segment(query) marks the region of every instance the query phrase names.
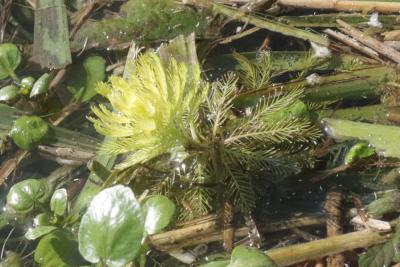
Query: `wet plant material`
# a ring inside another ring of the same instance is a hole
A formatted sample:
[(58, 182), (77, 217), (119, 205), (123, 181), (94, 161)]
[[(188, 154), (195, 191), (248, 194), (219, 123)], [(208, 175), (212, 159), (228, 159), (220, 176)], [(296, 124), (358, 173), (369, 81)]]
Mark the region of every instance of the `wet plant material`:
[(398, 69), (393, 65), (400, 63), (398, 21), (399, 3), (394, 2), (287, 0), (271, 1), (141, 0), (115, 1), (8, 0), (0, 2), (0, 266), (215, 266), (230, 267), (316, 265), (326, 262), (328, 266), (390, 266), (399, 262), (399, 151)]
[[(262, 179), (272, 181), (298, 172), (313, 161), (307, 151), (314, 145), (321, 135), (319, 130), (308, 117), (309, 112), (301, 100), (303, 90), (298, 88), (288, 93), (276, 92), (260, 100), (255, 105), (240, 109), (234, 107), (235, 98), (238, 92), (239, 80), (233, 72), (211, 84), (201, 80), (199, 66), (190, 66), (195, 70), (188, 76), (188, 66), (172, 59), (171, 63), (165, 65), (155, 53), (147, 52), (139, 57), (134, 64), (132, 73), (126, 81), (118, 77), (112, 77), (109, 83), (98, 86), (98, 92), (107, 98), (113, 107), (113, 111), (101, 105), (92, 109), (96, 117), (89, 118), (100, 133), (113, 138), (102, 145), (101, 151), (105, 153), (118, 154), (127, 154), (116, 169), (133, 168), (139, 165), (164, 169), (162, 185), (169, 183), (169, 188), (164, 190), (160, 187), (153, 187), (156, 191), (173, 191), (179, 203), (184, 203), (182, 218), (187, 219), (207, 214), (210, 208), (219, 209), (213, 203), (232, 202), (240, 211), (249, 211), (255, 207), (256, 197), (253, 186)], [(250, 83), (264, 86), (268, 83), (270, 75), (270, 65), (261, 63), (259, 68), (252, 68), (251, 63), (242, 59), (243, 68), (241, 83), (244, 87)], [(300, 160), (299, 152), (304, 156)], [(181, 194), (179, 188), (185, 189)]]

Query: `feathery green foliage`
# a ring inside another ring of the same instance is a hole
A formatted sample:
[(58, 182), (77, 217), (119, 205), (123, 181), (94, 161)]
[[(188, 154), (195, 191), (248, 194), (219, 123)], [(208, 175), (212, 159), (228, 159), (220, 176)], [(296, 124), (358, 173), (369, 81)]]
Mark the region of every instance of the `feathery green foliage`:
[(169, 66), (163, 66), (159, 57), (153, 52), (149, 52), (140, 57), (137, 61), (133, 71), (126, 81), (120, 77), (112, 77), (109, 83), (103, 83), (97, 88), (98, 92), (109, 100), (114, 111), (109, 110), (106, 106), (100, 105), (92, 109), (97, 118), (90, 117), (97, 131), (106, 136), (115, 137), (112, 141), (106, 142), (101, 149), (104, 153), (119, 154), (128, 153), (126, 160), (117, 167), (124, 168), (148, 161), (164, 153), (170, 152), (174, 147), (185, 146), (196, 141), (196, 119), (200, 104), (205, 101), (207, 93), (207, 84), (200, 81), (200, 69), (191, 77), (187, 76), (187, 67), (183, 64), (172, 60)]
[(229, 73), (211, 85), (201, 79), (199, 66), (194, 66), (195, 70), (193, 75), (188, 76), (188, 66), (173, 60), (166, 67), (154, 52), (148, 52), (138, 58), (134, 64), (133, 71), (126, 81), (118, 77), (112, 77), (109, 83), (103, 83), (98, 86), (98, 92), (110, 101), (113, 111), (102, 105), (92, 108), (95, 116), (90, 118), (99, 133), (113, 138), (100, 149), (105, 153), (124, 154), (126, 158), (116, 168), (135, 168), (139, 165), (144, 164), (153, 167), (155, 180), (154, 192), (167, 194), (172, 191), (178, 203), (185, 203), (179, 218), (185, 220), (206, 214), (209, 210), (217, 208), (213, 203), (227, 201), (232, 203), (242, 211), (247, 211), (255, 207), (257, 197), (254, 191), (255, 180), (286, 176), (298, 172), (311, 161), (307, 151), (320, 137), (319, 129), (304, 114), (307, 110), (306, 105), (299, 100), (303, 92), (302, 88), (296, 88), (289, 92), (273, 92), (255, 105), (242, 109), (235, 108), (234, 101), (240, 85), (247, 85), (250, 91), (268, 85), (271, 73), (269, 60), (267, 56), (255, 66), (240, 55), (236, 55), (239, 61), (245, 65), (238, 78), (234, 73)]
[(260, 89), (264, 87), (269, 83), (271, 76), (272, 64), (269, 52), (260, 53), (256, 62), (250, 60), (244, 56), (238, 53), (233, 54), (234, 57), (238, 62), (243, 70), (239, 71), (239, 75), (245, 86), (247, 90), (256, 90)]

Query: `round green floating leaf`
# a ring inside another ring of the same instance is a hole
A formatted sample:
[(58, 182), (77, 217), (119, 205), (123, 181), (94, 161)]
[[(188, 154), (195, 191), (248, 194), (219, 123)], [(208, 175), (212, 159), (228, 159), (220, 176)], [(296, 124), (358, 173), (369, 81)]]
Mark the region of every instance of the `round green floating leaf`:
[(40, 203), (44, 203), (48, 196), (49, 189), (46, 181), (41, 179), (27, 179), (12, 186), (7, 196), (7, 204), (11, 207), (17, 212), (24, 213), (28, 212), (34, 209), (35, 206)]
[(77, 243), (66, 236), (63, 232), (59, 231), (52, 231), (52, 232), (44, 236), (39, 242), (35, 251), (34, 258), (37, 263), (41, 266), (45, 267), (49, 266), (53, 267), (66, 267), (81, 266), (83, 262), (81, 257), (77, 248)]
[(24, 149), (31, 149), (38, 145), (47, 135), (49, 131), (49, 125), (44, 120), (39, 117), (35, 116), (22, 116), (15, 121), (10, 133), (10, 135), (17, 146)]
[(45, 93), (48, 91), (50, 82), (50, 75), (47, 73), (45, 73), (34, 83), (31, 91), (30, 92), (30, 96), (28, 97), (32, 98)]
[(267, 256), (262, 252), (255, 248), (242, 246), (238, 246), (232, 251), (231, 260), (230, 264), (226, 266), (229, 267), (249, 267), (247, 266), (256, 267), (277, 267), (277, 265)]
[(175, 211), (175, 204), (171, 200), (164, 196), (159, 195), (157, 196), (152, 196), (147, 199), (142, 206), (143, 212), (145, 215), (145, 227), (146, 233), (150, 235), (157, 233), (164, 228), (169, 224), (173, 215)]
[(11, 43), (3, 43), (5, 44), (0, 44), (0, 79), (3, 79), (9, 76), (15, 76), (14, 71), (18, 66), (20, 64), (21, 58), (21, 54), (16, 45), (15, 45)]
[(20, 92), (25, 95), (29, 95), (30, 92), (32, 88), (35, 81), (36, 80), (32, 77), (24, 77), (21, 81), (21, 83)]
[(67, 204), (67, 193), (66, 189), (62, 188), (60, 189), (59, 189), (54, 192), (50, 202), (50, 206), (52, 211), (57, 215), (61, 216), (64, 214)]
[(29, 228), (27, 232), (25, 234), (25, 238), (29, 240), (34, 240), (49, 233), (53, 231), (58, 228), (55, 226), (38, 226), (34, 228)]
[(88, 261), (92, 263), (97, 263), (101, 261), (109, 266), (123, 266), (134, 258), (137, 254), (141, 247), (144, 234), (144, 217), (140, 206), (131, 189), (122, 185), (118, 185), (113, 187), (103, 190), (94, 197), (82, 218), (79, 231), (79, 250), (82, 256)]
[(19, 96), (19, 89), (17, 86), (13, 85), (9, 85), (0, 89), (0, 101), (11, 101), (15, 99)]

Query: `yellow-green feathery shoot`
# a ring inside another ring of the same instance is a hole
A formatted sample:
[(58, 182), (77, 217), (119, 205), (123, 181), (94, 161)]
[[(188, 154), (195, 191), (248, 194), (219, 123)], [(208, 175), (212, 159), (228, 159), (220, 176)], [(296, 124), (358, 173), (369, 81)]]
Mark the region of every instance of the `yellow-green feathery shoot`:
[(185, 146), (198, 140), (196, 123), (199, 106), (207, 99), (208, 85), (200, 79), (200, 66), (194, 66), (194, 71), (189, 78), (187, 66), (172, 59), (168, 65), (164, 65), (159, 56), (153, 52), (147, 52), (139, 57), (134, 63), (133, 71), (125, 81), (122, 77), (112, 76), (108, 83), (100, 83), (97, 88), (98, 93), (108, 99), (112, 107), (112, 110), (103, 105), (96, 106), (91, 109), (96, 116), (88, 119), (93, 122), (97, 131), (105, 136), (112, 137), (111, 141), (105, 142), (101, 148), (103, 153), (119, 154), (128, 153), (126, 159), (116, 168), (124, 168), (145, 162), (162, 154), (170, 152), (175, 147)]

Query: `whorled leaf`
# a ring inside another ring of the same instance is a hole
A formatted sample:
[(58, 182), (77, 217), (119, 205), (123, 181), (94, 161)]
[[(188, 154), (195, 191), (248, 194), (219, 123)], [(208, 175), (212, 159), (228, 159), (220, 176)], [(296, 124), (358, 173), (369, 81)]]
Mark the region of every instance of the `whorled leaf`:
[(157, 233), (167, 226), (170, 222), (173, 215), (175, 211), (175, 205), (170, 199), (165, 196), (159, 195), (155, 196), (152, 196), (145, 200), (142, 206), (142, 209), (145, 216), (145, 223), (144, 225), (146, 233), (150, 235)]
[(49, 189), (46, 181), (41, 179), (27, 179), (16, 184), (12, 186), (7, 196), (7, 204), (11, 207), (17, 212), (26, 213), (32, 210), (39, 204), (43, 204), (49, 196)]
[(47, 135), (49, 132), (49, 127), (48, 123), (39, 117), (35, 116), (22, 116), (16, 120), (10, 132), (10, 136), (11, 136), (15, 144), (19, 146), (20, 148), (28, 150), (33, 148), (39, 144)]
[(128, 157), (116, 168), (126, 168), (138, 163), (142, 163), (168, 152), (179, 146), (183, 146), (188, 142), (192, 142), (197, 135), (195, 126), (199, 108), (206, 98), (209, 85), (201, 81), (199, 65), (191, 66), (194, 71), (189, 78), (188, 73), (188, 66), (173, 59), (165, 66), (158, 55), (151, 51), (139, 57), (135, 62), (133, 72), (126, 80), (119, 77), (110, 77), (110, 83), (100, 83), (97, 88), (98, 93), (106, 97), (113, 107), (113, 112), (103, 105), (93, 108), (93, 113), (97, 116), (89, 118), (98, 132), (106, 136), (113, 137), (101, 147), (103, 152), (113, 154), (128, 153)]
[(21, 54), (16, 45), (15, 45), (11, 43), (2, 43), (4, 44), (0, 44), (0, 79), (3, 79), (9, 76), (11, 76), (15, 79), (16, 77), (14, 71), (19, 65), (21, 60)]
[(110, 266), (123, 266), (133, 259), (139, 252), (144, 234), (144, 217), (138, 202), (130, 188), (120, 185), (105, 189), (96, 195), (91, 202), (88, 209), (82, 218), (79, 230), (79, 250), (82, 256), (88, 261), (92, 263), (96, 263), (101, 262)]

